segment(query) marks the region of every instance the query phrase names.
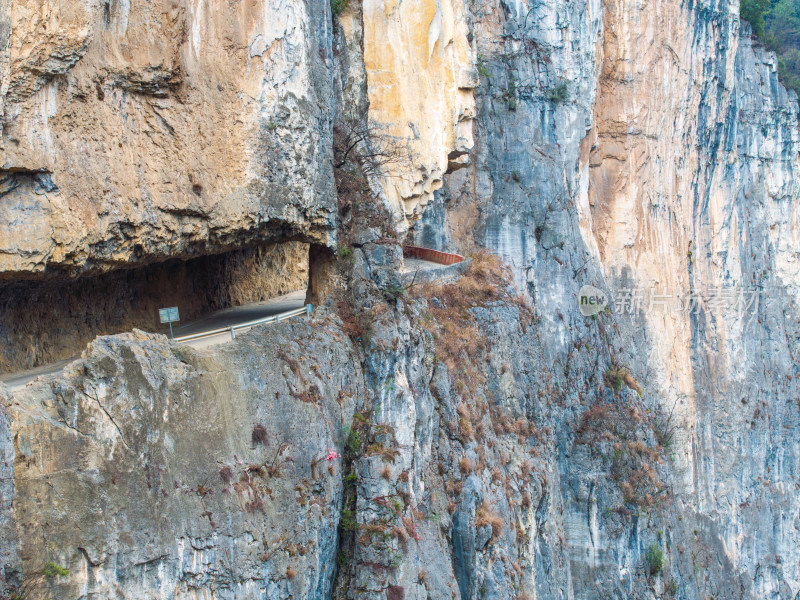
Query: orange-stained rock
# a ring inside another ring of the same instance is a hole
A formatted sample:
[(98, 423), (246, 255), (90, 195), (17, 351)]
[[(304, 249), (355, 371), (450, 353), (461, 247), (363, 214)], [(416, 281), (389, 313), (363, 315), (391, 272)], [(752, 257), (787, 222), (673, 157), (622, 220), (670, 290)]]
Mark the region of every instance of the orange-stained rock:
[(193, 0), (170, 0), (166, 2), (32, 2), (12, 2), (0, 33), (10, 44), (0, 57), (2, 68), (0, 162), (0, 279), (40, 277), (47, 273), (101, 271), (159, 260), (219, 252), (254, 243), (293, 238), (330, 245), (335, 201), (330, 157), (332, 118), (332, 32), (324, 26), (328, 0), (225, 4)]
[(389, 174), (381, 180), (387, 196), (400, 213), (411, 219), (418, 218), (434, 191), (441, 186), (444, 173), (467, 164), (469, 152), (473, 146), (472, 121), (475, 115), (473, 90), (478, 86), (475, 52), (470, 41), (468, 11), (462, 0), (367, 0), (364, 4), (364, 61), (368, 79), (369, 119), (377, 135), (402, 154), (400, 160), (388, 166)]

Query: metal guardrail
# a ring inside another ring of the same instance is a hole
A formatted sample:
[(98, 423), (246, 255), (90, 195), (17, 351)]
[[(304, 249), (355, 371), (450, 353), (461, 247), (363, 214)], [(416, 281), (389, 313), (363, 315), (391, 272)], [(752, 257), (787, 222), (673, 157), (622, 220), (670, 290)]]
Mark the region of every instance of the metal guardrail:
[(278, 314), (247, 322), (189, 335), (173, 338), (177, 342), (186, 342), (213, 336), (229, 332), (231, 336), (231, 339), (235, 339), (235, 334), (236, 330), (246, 329), (258, 325), (268, 323), (277, 323), (290, 318), (305, 315), (309, 319), (314, 308), (312, 304), (308, 304), (301, 308), (283, 312)]

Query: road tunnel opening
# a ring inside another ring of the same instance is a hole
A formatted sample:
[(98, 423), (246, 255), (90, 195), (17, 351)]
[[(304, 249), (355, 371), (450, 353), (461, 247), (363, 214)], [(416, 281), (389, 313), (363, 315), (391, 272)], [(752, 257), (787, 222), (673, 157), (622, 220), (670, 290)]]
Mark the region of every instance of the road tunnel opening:
[(169, 327), (160, 323), (158, 308), (175, 306), (179, 308), (181, 323), (193, 320), (215, 310), (257, 302), (307, 288), (309, 280), (309, 243), (285, 242), (185, 260), (171, 260), (134, 269), (121, 270), (72, 280), (9, 282), (0, 285), (0, 374), (14, 373), (78, 355), (95, 336), (119, 333), (137, 328), (147, 331), (165, 333)]

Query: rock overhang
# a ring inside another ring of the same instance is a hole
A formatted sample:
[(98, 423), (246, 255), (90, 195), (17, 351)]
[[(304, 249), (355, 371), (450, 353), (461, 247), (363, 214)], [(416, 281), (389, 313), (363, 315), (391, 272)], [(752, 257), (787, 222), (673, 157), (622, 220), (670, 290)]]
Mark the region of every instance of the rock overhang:
[(0, 158), (0, 279), (9, 280), (92, 274), (176, 258), (188, 258), (288, 240), (335, 246), (336, 199), (331, 160), (333, 70), (330, 27), (319, 26), (330, 18), (328, 3), (320, 0), (306, 4), (288, 1), (223, 15), (211, 14), (221, 9), (177, 0), (165, 8), (148, 2), (137, 6), (80, 4), (37, 11), (34, 5), (10, 7), (8, 46), (2, 54), (6, 85), (0, 88), (1, 123)]

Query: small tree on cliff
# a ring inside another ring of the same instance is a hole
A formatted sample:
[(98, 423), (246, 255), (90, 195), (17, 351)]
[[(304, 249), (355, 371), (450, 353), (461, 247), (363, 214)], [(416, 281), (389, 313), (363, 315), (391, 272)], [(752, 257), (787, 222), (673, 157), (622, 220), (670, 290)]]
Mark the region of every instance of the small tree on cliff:
[(348, 161), (357, 162), (365, 175), (370, 176), (380, 175), (391, 171), (402, 172), (410, 166), (410, 154), (402, 140), (387, 134), (379, 128), (373, 125), (364, 125), (353, 122), (345, 122), (334, 127), (333, 135), (334, 169), (340, 169), (346, 165)]

